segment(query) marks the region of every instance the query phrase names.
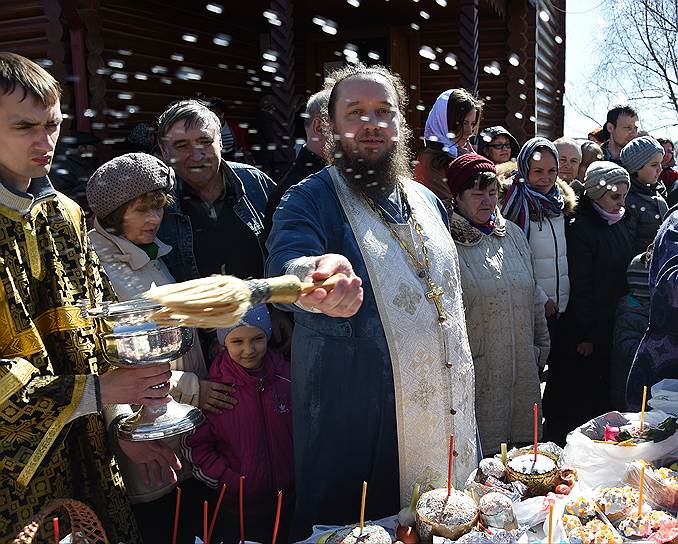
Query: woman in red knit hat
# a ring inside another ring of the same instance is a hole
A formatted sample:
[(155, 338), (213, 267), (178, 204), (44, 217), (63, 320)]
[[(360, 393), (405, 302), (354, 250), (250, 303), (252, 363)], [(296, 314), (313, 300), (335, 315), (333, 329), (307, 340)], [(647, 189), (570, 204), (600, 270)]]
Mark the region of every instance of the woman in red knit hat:
[(476, 416), (484, 454), (496, 453), (503, 442), (513, 445), (527, 443), (532, 439), (532, 409), (534, 403), (540, 404), (539, 370), (545, 363), (549, 350), (549, 337), (542, 304), (535, 297), (536, 285), (528, 241), (520, 228), (503, 217), (498, 208), (498, 180), (494, 163), (481, 155), (470, 153), (456, 158), (447, 168), (447, 182), (453, 198), (453, 207), (450, 217), (450, 231), (458, 251), (468, 334), (475, 368)]

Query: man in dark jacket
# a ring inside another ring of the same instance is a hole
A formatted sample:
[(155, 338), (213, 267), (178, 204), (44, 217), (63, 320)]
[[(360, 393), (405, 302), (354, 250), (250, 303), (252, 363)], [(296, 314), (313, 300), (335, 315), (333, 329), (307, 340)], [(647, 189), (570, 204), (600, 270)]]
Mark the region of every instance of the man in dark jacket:
[(161, 151), (165, 161), (172, 165), (176, 174), (175, 203), (166, 211), (158, 237), (175, 249), (163, 259), (177, 282), (218, 273), (235, 275), (242, 278), (262, 276), (265, 256), (263, 221), (264, 211), (275, 186), (268, 176), (253, 166), (221, 160), (221, 124), (217, 116), (197, 100), (184, 100), (172, 104), (160, 117), (158, 123), (158, 135)]
[(290, 169), (278, 184), (267, 205), (264, 222), (266, 234), (270, 232), (272, 224), (272, 216), (286, 191), (292, 186), (325, 167), (326, 163), (323, 157), (323, 153), (325, 145), (325, 136), (322, 129), (322, 117), (326, 111), (330, 92), (324, 90), (309, 96), (304, 115), (304, 128), (307, 136), (306, 143), (300, 150)]
[[(184, 281), (216, 274), (228, 274), (243, 278), (263, 276), (265, 256), (263, 218), (265, 207), (275, 185), (267, 175), (250, 165), (225, 161), (221, 157), (221, 124), (217, 116), (203, 104), (195, 100), (183, 100), (170, 105), (160, 116), (158, 122), (158, 139), (163, 158), (176, 172), (175, 200), (166, 210), (157, 237), (174, 248), (163, 259), (175, 280)], [(218, 384), (209, 387), (221, 390), (212, 393), (211, 400), (220, 407), (228, 407), (234, 400), (224, 393), (232, 392), (226, 385)], [(218, 348), (215, 335), (201, 331), (202, 345), (207, 361), (211, 361)]]
[(621, 164), (620, 159), (620, 153), (622, 148), (637, 136), (638, 130), (638, 115), (635, 109), (628, 105), (618, 105), (609, 110), (607, 114), (606, 122), (603, 128), (601, 135), (605, 140), (601, 147), (604, 154), (604, 160)]

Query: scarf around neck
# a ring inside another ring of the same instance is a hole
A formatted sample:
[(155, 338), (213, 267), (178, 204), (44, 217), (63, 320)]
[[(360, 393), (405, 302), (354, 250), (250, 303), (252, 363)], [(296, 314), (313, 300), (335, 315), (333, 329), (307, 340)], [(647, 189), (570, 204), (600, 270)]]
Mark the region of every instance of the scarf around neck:
[(496, 210), (492, 213), (487, 222), (483, 224), (479, 224), (474, 222), (465, 215), (457, 208), (456, 211), (459, 215), (468, 221), (469, 224), (483, 233), (490, 236), (493, 232), (495, 227), (497, 216)]
[(625, 213), (625, 209), (623, 206), (618, 212), (614, 213), (608, 212), (605, 210), (594, 201), (591, 201), (592, 206), (595, 211), (599, 214), (601, 218), (607, 221), (608, 225), (613, 225), (623, 218)]

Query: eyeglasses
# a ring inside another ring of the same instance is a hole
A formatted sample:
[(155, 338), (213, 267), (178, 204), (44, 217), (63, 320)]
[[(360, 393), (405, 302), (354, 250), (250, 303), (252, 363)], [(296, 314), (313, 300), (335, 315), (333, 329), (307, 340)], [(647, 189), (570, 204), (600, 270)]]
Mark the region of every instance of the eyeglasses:
[(486, 147), (492, 148), (498, 150), (508, 149), (512, 148), (510, 143), (504, 143), (502, 144), (487, 144)]

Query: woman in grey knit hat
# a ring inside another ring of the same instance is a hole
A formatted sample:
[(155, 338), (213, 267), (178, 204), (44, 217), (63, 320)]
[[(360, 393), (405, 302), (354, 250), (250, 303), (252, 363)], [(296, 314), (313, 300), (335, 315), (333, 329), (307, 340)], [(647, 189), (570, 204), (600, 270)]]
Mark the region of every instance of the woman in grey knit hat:
[(631, 186), (626, 203), (629, 226), (633, 238), (634, 248), (634, 254), (645, 252), (654, 239), (657, 232), (668, 210), (668, 206), (665, 199), (666, 190), (659, 180), (662, 169), (661, 163), (663, 158), (664, 150), (660, 143), (650, 136), (642, 136), (634, 139), (621, 149), (620, 159), (622, 164), (630, 174)]
[[(630, 185), (629, 175), (625, 169), (612, 162), (596, 161), (589, 166), (584, 177), (584, 192), (574, 216), (566, 225), (567, 252), (571, 290), (568, 307), (560, 322), (558, 345), (552, 348), (552, 356), (544, 399), (548, 439), (563, 443), (567, 432), (610, 408), (609, 390), (612, 340), (617, 301), (627, 292), (625, 271), (632, 257), (632, 241), (625, 214), (624, 201)], [(567, 392), (573, 383), (577, 384), (578, 395), (573, 396)]]
[[(95, 217), (89, 236), (118, 297), (122, 301), (136, 298), (153, 285), (161, 285), (175, 282), (162, 259), (173, 249), (156, 237), (166, 206), (170, 203), (174, 177), (173, 170), (156, 157), (145, 153), (131, 153), (113, 159), (99, 167), (89, 180), (86, 191), (89, 205)], [(174, 502), (176, 483), (166, 478), (159, 484), (156, 478), (159, 467), (145, 461), (143, 447), (164, 448), (166, 458), (176, 454), (183, 466), (176, 475), (185, 497), (205, 495), (198, 488), (203, 486), (191, 478), (191, 464), (179, 454), (179, 437), (161, 441), (135, 442), (132, 447), (118, 440), (122, 453), (118, 458), (127, 490), (144, 542), (168, 542), (171, 537), (169, 533), (171, 525), (166, 518)], [(204, 358), (197, 337), (191, 350), (181, 358), (171, 363), (170, 393), (175, 400), (210, 410), (210, 393), (214, 387), (226, 387), (206, 380), (207, 374)], [(106, 405), (103, 410), (105, 419), (113, 432), (119, 418), (132, 412), (130, 405)], [(179, 542), (193, 542), (192, 536), (196, 533), (186, 526), (186, 535), (179, 535)], [(189, 505), (203, 499), (184, 501)]]

